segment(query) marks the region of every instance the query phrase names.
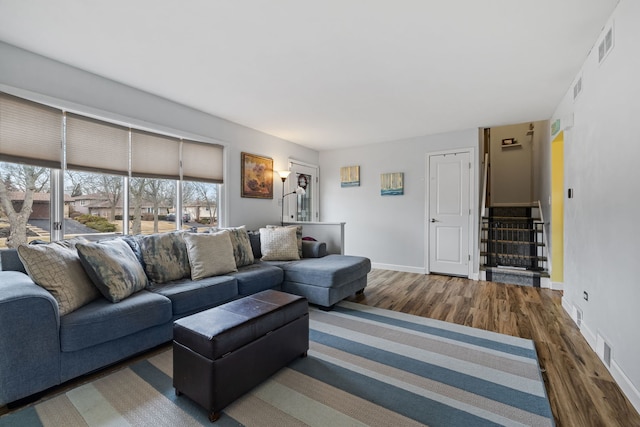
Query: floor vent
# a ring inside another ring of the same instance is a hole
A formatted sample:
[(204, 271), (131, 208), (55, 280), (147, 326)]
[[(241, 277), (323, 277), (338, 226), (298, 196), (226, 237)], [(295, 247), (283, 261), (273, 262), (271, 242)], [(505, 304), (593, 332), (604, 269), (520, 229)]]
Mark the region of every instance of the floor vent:
[(602, 63), (612, 49), (614, 44), (613, 26), (611, 26), (606, 33), (604, 37), (600, 43), (598, 49), (599, 63)]

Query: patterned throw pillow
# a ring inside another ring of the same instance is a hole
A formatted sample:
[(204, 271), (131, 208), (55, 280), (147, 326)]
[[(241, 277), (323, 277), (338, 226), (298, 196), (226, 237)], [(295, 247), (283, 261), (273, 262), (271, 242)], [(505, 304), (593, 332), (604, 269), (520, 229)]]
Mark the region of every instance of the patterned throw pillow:
[(123, 239), (114, 239), (95, 243), (78, 243), (76, 247), (80, 260), (85, 270), (103, 296), (113, 303), (119, 302), (132, 294), (145, 288), (148, 283), (146, 275), (141, 265), (129, 245)]
[(267, 261), (281, 261), (296, 260), (300, 259), (295, 228), (285, 227), (279, 227), (277, 228), (260, 228), (260, 240), (261, 244), (262, 260)]
[(237, 270), (231, 241), (230, 232), (226, 231), (208, 234), (197, 234), (185, 233), (183, 236), (186, 246), (190, 265), (192, 280), (197, 280), (212, 276), (224, 274)]
[(236, 267), (240, 267), (253, 264), (255, 260), (252, 249), (248, 233), (244, 225), (239, 227), (219, 228), (214, 228), (210, 229), (210, 233), (226, 230), (230, 233), (230, 237), (233, 248), (233, 252), (236, 264)]
[(190, 267), (185, 242), (181, 236), (184, 232), (169, 232), (142, 236), (138, 239), (145, 267), (145, 271), (149, 280), (159, 284), (191, 276)]
[(303, 257), (302, 248), (302, 228), (304, 228), (300, 225), (296, 226), (296, 225), (281, 226), (273, 225), (268, 225), (265, 227), (270, 228), (294, 228), (296, 231), (297, 244), (298, 248), (299, 256), (301, 258)]
[(58, 303), (60, 316), (70, 313), (100, 296), (99, 292), (85, 272), (75, 249), (75, 245), (80, 239), (34, 245), (20, 245), (17, 250), (20, 258), (26, 270), (33, 281), (51, 293)]

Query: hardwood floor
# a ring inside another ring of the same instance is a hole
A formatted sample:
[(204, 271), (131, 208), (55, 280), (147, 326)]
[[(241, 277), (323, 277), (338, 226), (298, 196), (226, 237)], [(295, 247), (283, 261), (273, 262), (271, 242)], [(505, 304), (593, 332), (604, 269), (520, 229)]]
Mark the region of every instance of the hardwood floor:
[(350, 301), (427, 317), (530, 339), (535, 343), (547, 391), (556, 423), (558, 427), (616, 426), (627, 427), (640, 425), (640, 416), (623, 394), (604, 365), (582, 336), (577, 327), (561, 306), (562, 293), (558, 291), (435, 275), (427, 275), (380, 270), (371, 270), (364, 295), (349, 297)]

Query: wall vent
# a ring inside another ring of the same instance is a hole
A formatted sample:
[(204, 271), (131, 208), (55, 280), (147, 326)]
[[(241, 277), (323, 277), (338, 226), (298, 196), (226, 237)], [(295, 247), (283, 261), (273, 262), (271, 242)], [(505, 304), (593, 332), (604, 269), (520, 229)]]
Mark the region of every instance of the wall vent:
[(573, 87), (573, 99), (575, 100), (581, 92), (582, 88), (582, 77), (580, 77), (577, 81)]
[(605, 342), (604, 345), (604, 349), (603, 360), (607, 367), (610, 367), (611, 365), (611, 348), (609, 344)]
[(613, 26), (611, 26), (606, 32), (604, 37), (601, 41), (598, 47), (598, 51), (599, 63), (602, 63), (612, 49), (614, 45), (614, 41)]
[(611, 368), (612, 349), (610, 345), (599, 332), (596, 337), (596, 352), (601, 359), (607, 367), (607, 368)]

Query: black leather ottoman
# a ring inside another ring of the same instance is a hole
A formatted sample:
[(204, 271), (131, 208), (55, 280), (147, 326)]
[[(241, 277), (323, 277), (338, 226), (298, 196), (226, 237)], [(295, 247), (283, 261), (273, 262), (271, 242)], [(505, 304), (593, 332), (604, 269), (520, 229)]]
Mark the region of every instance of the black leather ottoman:
[(218, 419), (223, 408), (272, 375), (297, 357), (306, 356), (309, 345), (309, 329), (308, 306), (306, 298), (273, 290), (268, 290), (177, 320), (174, 324), (173, 359), (173, 384), (178, 395), (184, 394), (209, 411), (209, 418), (212, 422)]

